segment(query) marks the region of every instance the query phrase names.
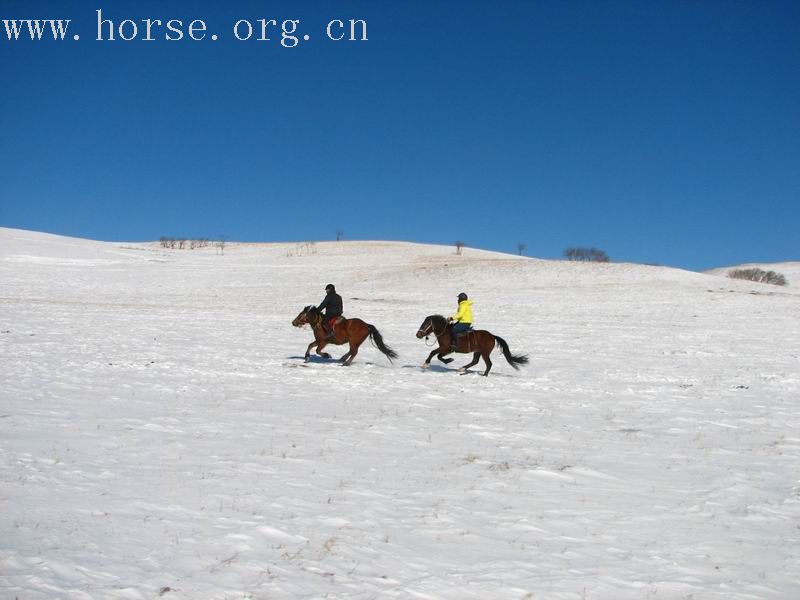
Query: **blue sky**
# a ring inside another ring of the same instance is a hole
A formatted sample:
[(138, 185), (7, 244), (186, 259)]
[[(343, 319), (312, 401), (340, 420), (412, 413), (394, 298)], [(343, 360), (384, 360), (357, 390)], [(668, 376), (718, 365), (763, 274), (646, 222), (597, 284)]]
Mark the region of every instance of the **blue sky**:
[[(616, 260), (657, 263), (699, 269), (744, 262), (800, 260), (800, 3), (793, 1), (565, 2), (378, 1), (196, 2), (42, 2), (10, 0), (0, 5), (0, 19), (71, 19), (68, 42), (8, 40), (0, 28), (0, 177), (0, 225), (99, 239), (133, 241), (180, 235), (250, 241), (326, 240), (342, 230), (346, 239), (391, 239), (449, 244), (461, 239), (469, 246), (512, 252), (521, 241), (529, 256), (558, 257), (567, 246), (597, 246)], [(203, 19), (218, 41), (95, 41), (97, 8), (113, 21), (149, 19)], [(231, 33), (237, 19), (299, 19), (310, 40), (288, 49), (275, 40), (240, 42)], [(368, 42), (332, 42), (323, 35), (330, 19), (365, 19)]]

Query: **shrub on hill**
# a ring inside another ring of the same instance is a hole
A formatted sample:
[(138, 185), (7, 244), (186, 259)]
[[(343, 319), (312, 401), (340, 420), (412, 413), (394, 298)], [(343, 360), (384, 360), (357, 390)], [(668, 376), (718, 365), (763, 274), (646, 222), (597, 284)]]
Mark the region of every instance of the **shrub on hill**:
[(758, 268), (748, 268), (744, 269), (734, 269), (728, 272), (728, 277), (733, 278), (781, 286), (786, 286), (787, 282), (784, 275), (773, 271), (768, 271)]
[(595, 248), (571, 247), (564, 250), (564, 256), (571, 261), (598, 262), (610, 262), (608, 255), (602, 250)]

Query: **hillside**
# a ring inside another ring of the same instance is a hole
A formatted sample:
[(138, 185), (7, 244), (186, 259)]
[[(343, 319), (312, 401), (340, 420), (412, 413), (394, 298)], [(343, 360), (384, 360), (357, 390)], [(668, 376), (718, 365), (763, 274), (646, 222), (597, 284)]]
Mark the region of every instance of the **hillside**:
[(800, 262), (782, 262), (780, 263), (749, 263), (727, 267), (723, 267), (712, 269), (705, 272), (709, 274), (726, 277), (731, 270), (757, 268), (766, 271), (774, 271), (784, 275), (789, 287), (793, 288), (800, 287)]
[[(165, 250), (155, 243), (106, 243), (0, 228), (0, 536), (0, 596), (12, 598), (194, 599), (199, 598), (469, 598), (778, 600), (800, 596), (800, 492), (797, 467), (800, 450), (800, 286), (777, 288), (662, 267), (545, 261), (469, 249), (394, 242), (333, 242), (310, 244), (229, 244), (225, 249)], [(529, 354), (530, 365), (515, 372), (496, 349), (491, 377), (454, 372), (468, 357), (424, 371), (418, 367), (432, 349), (414, 335), (426, 314), (453, 312), (460, 290), (475, 300), (476, 325), (502, 336), (514, 351)], [(329, 281), (343, 294), (346, 314), (373, 323), (401, 357), (391, 364), (367, 341), (351, 367), (301, 358), (312, 335), (289, 324), (304, 305), (321, 301)]]

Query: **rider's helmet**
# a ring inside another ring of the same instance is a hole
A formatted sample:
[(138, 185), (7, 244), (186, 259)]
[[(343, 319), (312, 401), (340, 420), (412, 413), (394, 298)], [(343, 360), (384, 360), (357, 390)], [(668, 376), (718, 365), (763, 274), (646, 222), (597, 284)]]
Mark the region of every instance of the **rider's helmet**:
[(467, 300), (468, 298), (467, 294), (463, 292), (462, 292), (458, 294), (458, 301), (461, 302)]
[(335, 291), (335, 286), (332, 284), (327, 284), (325, 288), (325, 291), (328, 293), (334, 293)]

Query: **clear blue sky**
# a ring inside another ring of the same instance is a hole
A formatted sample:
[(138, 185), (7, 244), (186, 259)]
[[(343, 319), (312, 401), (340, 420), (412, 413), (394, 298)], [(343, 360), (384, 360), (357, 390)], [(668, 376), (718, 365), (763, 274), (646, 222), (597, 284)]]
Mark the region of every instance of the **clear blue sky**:
[[(131, 2), (47, 2), (3, 0), (0, 19), (71, 19), (68, 42), (9, 41), (0, 27), (0, 225), (106, 240), (133, 241), (180, 235), (250, 241), (325, 240), (343, 229), (346, 239), (390, 239), (449, 244), (461, 239), (469, 246), (513, 252), (521, 241), (531, 256), (558, 257), (567, 245), (602, 247), (614, 260), (660, 263), (697, 269), (743, 262), (800, 260), (800, 1), (439, 1)], [(204, 41), (95, 41), (97, 8), (109, 19), (162, 19), (204, 19), (209, 28)], [(237, 19), (299, 19), (310, 40), (287, 50), (279, 42), (235, 41), (232, 30)], [(369, 42), (333, 42), (325, 38), (325, 24), (336, 18), (367, 20)]]

